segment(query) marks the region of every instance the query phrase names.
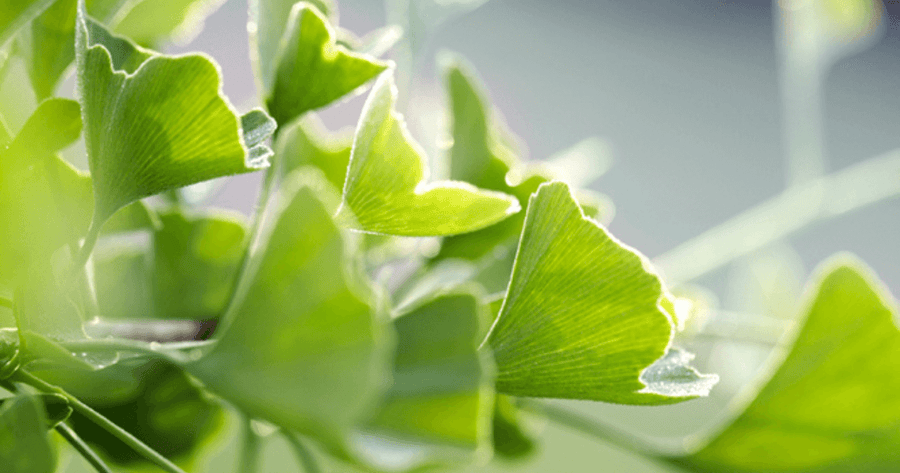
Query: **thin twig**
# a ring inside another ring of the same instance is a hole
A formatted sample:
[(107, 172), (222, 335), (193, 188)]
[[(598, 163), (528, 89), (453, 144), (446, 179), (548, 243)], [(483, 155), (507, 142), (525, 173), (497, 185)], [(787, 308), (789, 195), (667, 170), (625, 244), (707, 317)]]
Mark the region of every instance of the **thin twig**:
[(17, 382), (27, 384), (42, 392), (58, 394), (66, 398), (72, 408), (123, 442), (138, 453), (168, 473), (185, 473), (183, 470), (137, 438), (114, 423), (61, 388), (49, 384), (20, 368), (10, 379)]
[(56, 430), (69, 444), (73, 446), (86, 461), (99, 473), (113, 473), (113, 471), (88, 444), (83, 441), (71, 427), (64, 423), (61, 423), (56, 426)]

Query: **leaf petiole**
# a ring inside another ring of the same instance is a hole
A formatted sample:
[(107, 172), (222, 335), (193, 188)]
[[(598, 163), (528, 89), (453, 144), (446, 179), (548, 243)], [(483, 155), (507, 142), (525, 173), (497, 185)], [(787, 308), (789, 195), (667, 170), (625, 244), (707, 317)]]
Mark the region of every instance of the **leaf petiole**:
[(42, 392), (58, 394), (66, 398), (72, 408), (123, 442), (151, 462), (155, 464), (168, 473), (185, 473), (182, 469), (135, 437), (61, 388), (47, 383), (24, 370), (19, 369), (9, 380), (29, 385)]
[(81, 439), (73, 429), (64, 423), (60, 423), (55, 428), (58, 433), (95, 469), (98, 473), (113, 473), (113, 471), (97, 454), (83, 439)]
[(261, 448), (261, 439), (254, 431), (252, 425), (252, 420), (246, 414), (242, 420), (242, 443), (239, 462), (240, 467), (239, 471), (246, 473), (253, 473), (258, 471), (259, 463), (259, 456)]
[(149, 343), (135, 340), (115, 339), (110, 340), (104, 339), (86, 339), (58, 342), (65, 348), (73, 352), (94, 351), (122, 351), (142, 354), (157, 358), (161, 358), (174, 364), (179, 365), (185, 364), (191, 360), (191, 356), (180, 350), (186, 350), (207, 349), (215, 345), (215, 341), (202, 341), (159, 343)]
[(293, 450), (298, 462), (302, 466), (304, 473), (321, 473), (322, 470), (313, 454), (305, 444), (294, 433), (283, 431), (283, 436), (288, 442)]

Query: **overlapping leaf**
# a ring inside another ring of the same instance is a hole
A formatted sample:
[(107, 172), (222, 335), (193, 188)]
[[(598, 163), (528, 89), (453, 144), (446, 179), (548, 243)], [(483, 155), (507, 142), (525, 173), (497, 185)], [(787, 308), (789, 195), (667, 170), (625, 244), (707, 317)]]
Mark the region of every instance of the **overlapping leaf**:
[(275, 148), (277, 152), (278, 159), (275, 165), (277, 169), (277, 176), (282, 177), (303, 166), (310, 165), (319, 168), (331, 184), (338, 189), (343, 188), (349, 162), (353, 138), (352, 132), (346, 133), (342, 132), (332, 133), (325, 130), (323, 124), (313, 115), (309, 115), (294, 123), (280, 132)]
[[(221, 6), (225, 0), (140, 0), (130, 4), (123, 15), (116, 22), (115, 31), (129, 38), (139, 44), (151, 47), (155, 46), (167, 39), (172, 39), (180, 43), (184, 43), (188, 41), (202, 29), (204, 20)], [(90, 3), (87, 10), (93, 14)]]
[(458, 292), (436, 296), (393, 320), (398, 342), (394, 364), (394, 382), (376, 413), (370, 427), (390, 435), (427, 444), (447, 446), (462, 450), (463, 457), (471, 460), (476, 451), (486, 449), (490, 440), (490, 420), (494, 402), (492, 377), (493, 369), (486, 353), (478, 351), (480, 327), (485, 321), (486, 313), (478, 295), (466, 292)]
[(0, 408), (0, 464), (4, 467), (3, 471), (11, 473), (46, 473), (54, 471), (57, 462), (55, 453), (48, 436), (48, 421), (43, 407), (36, 396), (20, 395), (5, 401)]
[(281, 126), (309, 111), (325, 106), (358, 89), (386, 69), (387, 64), (367, 55), (352, 52), (336, 44), (335, 33), (321, 12), (310, 3), (299, 2), (290, 7), (286, 25), (279, 24), (285, 17), (285, 2), (280, 0), (259, 0), (253, 10), (256, 15), (250, 25), (255, 26), (257, 38), (257, 68), (262, 80), (268, 110)]
[[(265, 167), (271, 151), (258, 140), (260, 133), (242, 127), (242, 123), (252, 122), (271, 132), (273, 126), (265, 120), (240, 120), (221, 93), (221, 82), (216, 65), (203, 55), (169, 57), (138, 48), (124, 39), (113, 36), (100, 25), (86, 17), (80, 3), (76, 33), (76, 53), (78, 61), (78, 88), (85, 124), (85, 137), (94, 188), (95, 206), (94, 222), (98, 226), (121, 207), (140, 198), (171, 189), (222, 176), (252, 171)], [(257, 118), (263, 112), (251, 112)]]
[(390, 338), (389, 329), (375, 305), (374, 294), (363, 284), (352, 263), (353, 247), (329, 216), (337, 205), (337, 196), (330, 193), (322, 175), (294, 173), (286, 182), (267, 208), (263, 230), (253, 248), (253, 253), (223, 327), (224, 332), (213, 351), (187, 368), (212, 390), (251, 414), (287, 428), (334, 441), (362, 415), (381, 391), (388, 376)]
[(409, 134), (402, 116), (394, 110), (396, 95), (392, 73), (388, 72), (381, 76), (375, 85), (364, 107), (357, 130), (338, 217), (355, 216), (356, 222), (348, 222), (354, 229), (377, 233), (411, 236), (435, 236), (470, 232), (501, 221), (519, 210), (518, 202), (512, 197), (501, 193), (482, 190), (463, 182), (449, 181), (426, 183), (427, 174), (422, 153)]
[(718, 377), (701, 375), (685, 364), (690, 360), (689, 354), (669, 349), (674, 327), (670, 317), (659, 305), (663, 292), (659, 278), (647, 268), (647, 260), (609, 235), (601, 226), (585, 216), (565, 184), (556, 182), (541, 185), (530, 201), (510, 283), (501, 311), (488, 338), (498, 367), (497, 388), (499, 392), (519, 396), (583, 399), (632, 404), (659, 404), (676, 402), (707, 394)]
[(28, 21), (39, 15), (41, 12), (52, 4), (54, 0), (6, 0), (2, 9), (0, 9), (0, 47), (4, 46), (7, 41), (22, 27), (26, 25)]
[(851, 258), (842, 257), (826, 264), (812, 293), (792, 347), (781, 365), (759, 393), (731, 423), (701, 443), (693, 455), (672, 460), (694, 471), (765, 472), (885, 472), (900, 469), (900, 376), (900, 331), (897, 326), (897, 304), (870, 271)]

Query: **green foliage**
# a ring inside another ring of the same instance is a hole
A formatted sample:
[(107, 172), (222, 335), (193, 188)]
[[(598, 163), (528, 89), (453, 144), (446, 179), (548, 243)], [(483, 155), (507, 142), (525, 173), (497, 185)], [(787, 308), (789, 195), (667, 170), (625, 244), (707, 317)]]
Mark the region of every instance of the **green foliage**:
[[(703, 324), (715, 305), (703, 289), (680, 287), (672, 295), (652, 263), (606, 230), (614, 210), (610, 199), (585, 188), (611, 166), (607, 144), (592, 136), (542, 162), (522, 161), (523, 147), (504, 123), (471, 65), (455, 54), (442, 57), (451, 145), (431, 160), (408, 129), (395, 79), (406, 88), (405, 52), (417, 63), (428, 33), (454, 14), (479, 7), (483, 0), (396, 0), (391, 15), (407, 29), (398, 64), (376, 59), (402, 37), (398, 27), (390, 24), (362, 38), (340, 26), (334, 1), (250, 0), (249, 31), (262, 108), (240, 115), (223, 94), (219, 66), (203, 54), (167, 55), (148, 49), (187, 39), (222, 0), (11, 0), (0, 9), (0, 79), (7, 61), (22, 61), (38, 104), (15, 119), (16, 134), (0, 124), (0, 472), (50, 473), (57, 468), (57, 448), (75, 449), (98, 471), (143, 470), (145, 460), (170, 473), (204, 469), (207, 446), (228, 438), (228, 419), (241, 418), (244, 429), (235, 470), (253, 473), (275, 431), (288, 442), (304, 471), (400, 472), (479, 468), (492, 459), (523, 461), (542, 448), (537, 426), (546, 420), (562, 422), (688, 471), (783, 472), (894, 471), (900, 466), (899, 341), (895, 303), (868, 269), (845, 256), (826, 265), (768, 382), (745, 393), (722, 427), (689, 438), (687, 453), (673, 455), (585, 419), (536, 397), (650, 406), (677, 403), (708, 395), (718, 378), (694, 370), (689, 347), (712, 332)], [(741, 306), (783, 322), (794, 309), (799, 271), (784, 250), (778, 256), (746, 264), (734, 290)], [(249, 217), (195, 206), (180, 188), (218, 178), (265, 169), (257, 211)], [(354, 96), (374, 81), (355, 130), (329, 132), (313, 112)], [(865, 5), (843, 10), (828, 2), (834, 37), (860, 33), (876, 12)], [(58, 155), (82, 139), (90, 173), (80, 170)], [(74, 59), (77, 101), (53, 96)], [(447, 164), (447, 180), (428, 173)], [(877, 197), (865, 192), (855, 199), (866, 204)], [(764, 234), (785, 235), (768, 226)]]
[(900, 366), (900, 332), (897, 327), (897, 304), (869, 269), (852, 258), (840, 257), (825, 264), (811, 292), (791, 348), (777, 370), (741, 413), (721, 432), (700, 442), (706, 442), (696, 453), (674, 461), (697, 471), (772, 472), (792, 471), (797, 472), (884, 472), (896, 468), (900, 443), (897, 425), (900, 421), (899, 380), (896, 374)]
[(707, 394), (717, 380), (716, 376), (701, 375), (685, 365), (691, 358), (670, 350), (673, 328), (671, 316), (661, 309), (662, 286), (657, 276), (647, 271), (644, 257), (623, 246), (598, 225), (584, 215), (564, 183), (549, 183), (541, 186), (531, 199), (507, 294), (488, 339), (498, 365), (497, 388), (499, 392), (518, 396), (600, 400), (608, 402), (635, 404), (659, 404)]
[[(81, 9), (78, 16), (76, 48), (78, 63), (79, 94), (85, 120), (85, 138), (94, 188), (96, 225), (101, 224), (121, 207), (143, 197), (213, 178), (265, 168), (270, 151), (262, 144), (248, 144), (247, 135), (253, 135), (255, 130), (242, 129), (242, 122), (220, 92), (221, 82), (216, 65), (204, 56), (194, 55), (175, 57), (159, 55), (137, 47), (126, 40), (112, 35), (100, 25), (86, 17)], [(271, 129), (267, 123), (253, 120), (254, 124)]]
[(234, 302), (226, 316), (226, 325), (214, 349), (187, 368), (213, 391), (254, 415), (281, 426), (337, 442), (350, 425), (357, 422), (383, 388), (391, 337), (374, 292), (357, 272), (352, 241), (345, 237), (330, 216), (337, 205), (337, 198), (317, 173), (297, 173), (288, 180), (266, 209), (266, 221), (255, 241)]
[(468, 232), (494, 224), (519, 210), (517, 202), (511, 197), (500, 193), (481, 190), (461, 182), (449, 181), (426, 183), (427, 174), (422, 153), (410, 136), (402, 117), (395, 111), (396, 91), (391, 73), (387, 73), (379, 78), (367, 100), (357, 129), (343, 192), (343, 200), (337, 216), (352, 228), (363, 231), (393, 235), (414, 236), (449, 235)]

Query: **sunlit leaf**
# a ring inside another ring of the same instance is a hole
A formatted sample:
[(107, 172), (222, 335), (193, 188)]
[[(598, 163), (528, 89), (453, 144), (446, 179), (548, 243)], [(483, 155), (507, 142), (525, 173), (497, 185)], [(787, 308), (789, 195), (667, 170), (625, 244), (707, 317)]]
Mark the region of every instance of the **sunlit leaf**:
[(352, 241), (345, 238), (330, 216), (337, 204), (337, 197), (319, 174), (294, 173), (267, 207), (261, 233), (253, 246), (249, 264), (239, 285), (238, 294), (223, 322), (222, 333), (214, 350), (187, 368), (210, 389), (254, 416), (284, 427), (334, 441), (352, 424), (358, 421), (384, 387), (389, 369), (390, 330), (375, 304), (375, 296), (358, 273), (351, 258), (354, 253)]
[(0, 9), (0, 47), (4, 46), (5, 44), (16, 32), (53, 3), (54, 0), (6, 0), (2, 9)]
[[(170, 40), (180, 43), (186, 43), (202, 30), (204, 20), (213, 13), (223, 4), (225, 0), (140, 0), (127, 8), (124, 15), (116, 21), (115, 32), (125, 36), (139, 44), (152, 47), (158, 45), (166, 40)], [(92, 12), (89, 4), (88, 11)]]
[[(291, 10), (286, 28), (275, 52), (271, 72), (261, 63), (266, 105), (269, 111), (279, 124), (284, 125), (307, 112), (327, 105), (355, 91), (386, 69), (387, 64), (372, 57), (350, 51), (336, 44), (334, 31), (319, 11), (307, 2), (297, 2)], [(271, 51), (262, 51), (264, 45), (260, 44), (260, 58)]]
[(54, 471), (57, 461), (55, 452), (50, 442), (47, 431), (48, 421), (42, 405), (35, 396), (20, 395), (5, 401), (0, 408), (0, 464), (4, 467), (3, 471), (11, 473), (46, 473)]
[(695, 439), (696, 454), (672, 460), (694, 471), (765, 472), (885, 472), (900, 469), (900, 431), (896, 428), (900, 420), (900, 376), (900, 331), (897, 326), (897, 304), (871, 272), (853, 258), (839, 257), (825, 264), (806, 304), (805, 317), (792, 335), (795, 339), (782, 364), (755, 397), (731, 423), (708, 438)]
[(350, 228), (369, 232), (410, 236), (431, 236), (455, 234), (474, 231), (502, 220), (519, 210), (519, 205), (513, 197), (501, 193), (481, 190), (463, 182), (449, 181), (426, 183), (427, 173), (422, 153), (408, 131), (401, 115), (394, 110), (396, 91), (391, 73), (386, 73), (379, 78), (364, 107), (357, 130), (338, 218), (343, 218), (344, 213), (354, 215), (357, 220)]
[(677, 402), (706, 394), (718, 377), (701, 375), (686, 365), (690, 355), (669, 350), (674, 327), (670, 317), (659, 305), (663, 292), (658, 276), (648, 270), (649, 264), (645, 258), (613, 238), (599, 225), (585, 216), (565, 184), (556, 182), (542, 185), (531, 199), (508, 291), (499, 316), (488, 338), (498, 366), (497, 388), (499, 392), (519, 396), (583, 399), (632, 404), (656, 404)]
[(490, 437), (490, 421), (494, 403), (492, 375), (493, 367), (486, 353), (478, 351), (480, 326), (487, 316), (479, 295), (460, 291), (435, 297), (399, 316), (394, 321), (398, 341), (394, 363), (394, 382), (383, 403), (376, 411), (371, 427), (388, 435), (429, 444), (445, 445), (461, 449), (470, 460), (477, 450), (488, 448)]
[(257, 170), (267, 165), (268, 153), (264, 145), (249, 146), (241, 122), (231, 106), (221, 94), (221, 82), (217, 66), (203, 55), (189, 55), (174, 57), (160, 55), (136, 47), (124, 39), (113, 36), (101, 26), (85, 16), (81, 9), (78, 16), (76, 50), (78, 61), (78, 90), (85, 120), (85, 137), (94, 189), (95, 205), (94, 223), (99, 225), (121, 207), (140, 198), (171, 189), (218, 177)]

